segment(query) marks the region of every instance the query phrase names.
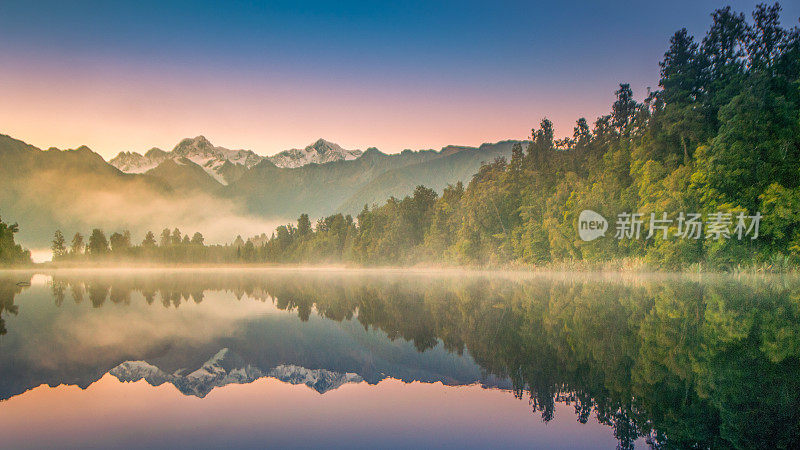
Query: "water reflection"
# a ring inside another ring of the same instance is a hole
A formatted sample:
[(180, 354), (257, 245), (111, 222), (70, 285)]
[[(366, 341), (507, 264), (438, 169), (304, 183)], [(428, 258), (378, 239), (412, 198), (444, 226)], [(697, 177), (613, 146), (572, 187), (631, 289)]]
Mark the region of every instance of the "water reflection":
[(6, 276), (0, 275), (0, 336), (5, 335), (7, 331), (3, 317), (5, 315), (7, 316), (11, 314), (16, 315), (18, 312), (18, 306), (14, 304), (14, 299), (16, 295), (20, 293), (27, 284), (27, 282), (17, 281), (15, 280), (20, 277)]
[(122, 381), (146, 380), (152, 386), (171, 384), (184, 394), (202, 398), (220, 386), (248, 383), (266, 377), (307, 386), (323, 394), (353, 383), (375, 384), (386, 379), (507, 389), (528, 402), (533, 413), (549, 423), (561, 405), (570, 405), (579, 424), (594, 420), (611, 427), (621, 449), (644, 440), (654, 447), (790, 447), (800, 436), (800, 326), (800, 285), (793, 279), (651, 278), (622, 281), (599, 278), (400, 275), (368, 273), (267, 271), (136, 271), (132, 272), (56, 272), (47, 286), (48, 293), (14, 302), (27, 288), (16, 285), (19, 275), (2, 275), (0, 286), (0, 330), (9, 332), (0, 339), (0, 398), (10, 398), (42, 384), (88, 386), (108, 373)]

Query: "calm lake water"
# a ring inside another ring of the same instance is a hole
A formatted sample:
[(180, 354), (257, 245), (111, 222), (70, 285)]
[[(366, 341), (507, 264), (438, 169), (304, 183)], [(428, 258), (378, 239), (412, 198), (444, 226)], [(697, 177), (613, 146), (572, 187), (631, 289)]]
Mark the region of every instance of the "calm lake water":
[(480, 274), (208, 269), (202, 270), (61, 271), (40, 274), (0, 271), (0, 447), (160, 448), (367, 447), (507, 448), (794, 447), (800, 438), (800, 282), (791, 278), (675, 277), (523, 276)]

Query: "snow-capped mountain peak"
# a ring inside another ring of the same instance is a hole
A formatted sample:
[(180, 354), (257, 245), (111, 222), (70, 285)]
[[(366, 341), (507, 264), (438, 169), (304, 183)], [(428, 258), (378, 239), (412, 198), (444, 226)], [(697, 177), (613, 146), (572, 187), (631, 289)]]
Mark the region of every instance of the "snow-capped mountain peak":
[(108, 163), (125, 173), (143, 173), (157, 166), (166, 159), (168, 159), (168, 153), (158, 148), (152, 148), (143, 155), (135, 152), (121, 152)]
[(195, 370), (187, 369), (179, 369), (172, 373), (168, 373), (145, 361), (125, 361), (108, 372), (123, 382), (132, 382), (144, 379), (153, 386), (158, 386), (164, 383), (170, 383), (185, 395), (193, 395), (201, 398), (206, 396), (212, 389), (230, 384), (247, 384), (264, 377), (270, 377), (295, 385), (303, 384), (322, 394), (348, 383), (359, 383), (365, 380), (355, 373), (339, 373), (324, 369), (308, 369), (297, 365), (285, 364), (264, 370), (247, 363), (238, 355), (230, 352), (228, 348), (223, 348)]
[(222, 167), (228, 162), (234, 165), (243, 166), (246, 170), (265, 159), (250, 150), (231, 150), (221, 147), (214, 146), (208, 139), (201, 135), (194, 138), (187, 138), (182, 140), (169, 152), (154, 148), (150, 150), (144, 155), (134, 152), (121, 152), (108, 163), (127, 173), (144, 173), (156, 167), (164, 161), (170, 159), (180, 164), (180, 159), (185, 158), (199, 165), (212, 177), (222, 184), (227, 184), (231, 181)]
[(315, 142), (307, 146), (303, 149), (292, 149), (281, 152), (269, 158), (272, 163), (279, 167), (290, 168), (300, 167), (311, 163), (322, 164), (330, 162), (355, 159), (362, 155), (362, 150), (347, 150), (336, 144), (320, 138)]
[(232, 181), (231, 174), (242, 172), (230, 170), (230, 166), (225, 167), (226, 162), (244, 169), (249, 169), (265, 159), (282, 168), (297, 168), (311, 163), (322, 164), (330, 162), (355, 159), (362, 155), (362, 150), (347, 150), (332, 142), (320, 139), (302, 149), (294, 149), (286, 150), (268, 158), (259, 155), (250, 150), (232, 150), (222, 147), (215, 146), (205, 137), (201, 135), (192, 138), (182, 139), (169, 153), (155, 147), (143, 155), (136, 152), (121, 152), (108, 163), (125, 173), (145, 173), (167, 160), (172, 160), (178, 163), (185, 158), (197, 164), (221, 184), (228, 184)]
[(194, 138), (186, 138), (182, 140), (176, 145), (172, 151), (172, 153), (182, 156), (189, 156), (206, 155), (210, 156), (219, 154), (216, 149), (204, 136), (201, 135)]

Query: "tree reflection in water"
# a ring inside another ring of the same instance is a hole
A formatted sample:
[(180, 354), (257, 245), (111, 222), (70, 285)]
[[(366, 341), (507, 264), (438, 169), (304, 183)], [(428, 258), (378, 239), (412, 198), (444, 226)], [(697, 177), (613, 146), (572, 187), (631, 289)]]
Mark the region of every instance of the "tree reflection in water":
[[(783, 279), (683, 278), (649, 278), (633, 280), (484, 277), (404, 275), (225, 271), (196, 273), (188, 272), (54, 275), (52, 293), (56, 306), (70, 299), (79, 304), (87, 298), (96, 309), (108, 302), (125, 305), (141, 297), (153, 307), (180, 308), (184, 302), (202, 302), (209, 291), (229, 291), (239, 299), (246, 297), (272, 302), (281, 310), (294, 311), (305, 322), (314, 313), (336, 322), (355, 318), (365, 329), (380, 329), (390, 339), (407, 339), (422, 353), (440, 343), (450, 352), (462, 355), (466, 350), (488, 375), (510, 379), (516, 396), (527, 401), (544, 422), (553, 419), (556, 401), (573, 405), (578, 422), (586, 423), (592, 414), (612, 428), (621, 448), (629, 448), (640, 436), (656, 447), (746, 448), (761, 447), (791, 447), (800, 437), (800, 303), (800, 284)], [(22, 290), (5, 279), (0, 282), (0, 314), (18, 314), (13, 297)], [(6, 332), (1, 318), (0, 332)]]

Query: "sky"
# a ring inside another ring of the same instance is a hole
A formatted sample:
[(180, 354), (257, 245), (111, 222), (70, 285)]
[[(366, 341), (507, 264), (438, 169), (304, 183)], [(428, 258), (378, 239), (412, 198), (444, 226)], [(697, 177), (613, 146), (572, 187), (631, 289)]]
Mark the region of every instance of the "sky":
[[(678, 1), (660, 2), (611, 1), (373, 2), (177, 2), (31, 1), (0, 0), (0, 132), (40, 147), (74, 148), (85, 144), (108, 159), (121, 151), (145, 151), (152, 147), (170, 150), (182, 138), (203, 135), (217, 146), (250, 149), (264, 156), (307, 145), (321, 137), (351, 149), (377, 147), (385, 152), (483, 143), (525, 138), (544, 116), (554, 121), (557, 136), (570, 135), (577, 117), (595, 118), (608, 112), (619, 83), (629, 82), (639, 100), (649, 87), (657, 89), (660, 61), (671, 35), (683, 26), (700, 39), (710, 23), (711, 11), (726, 4), (749, 15), (757, 2)], [(783, 1), (783, 26), (798, 25), (800, 3)]]

